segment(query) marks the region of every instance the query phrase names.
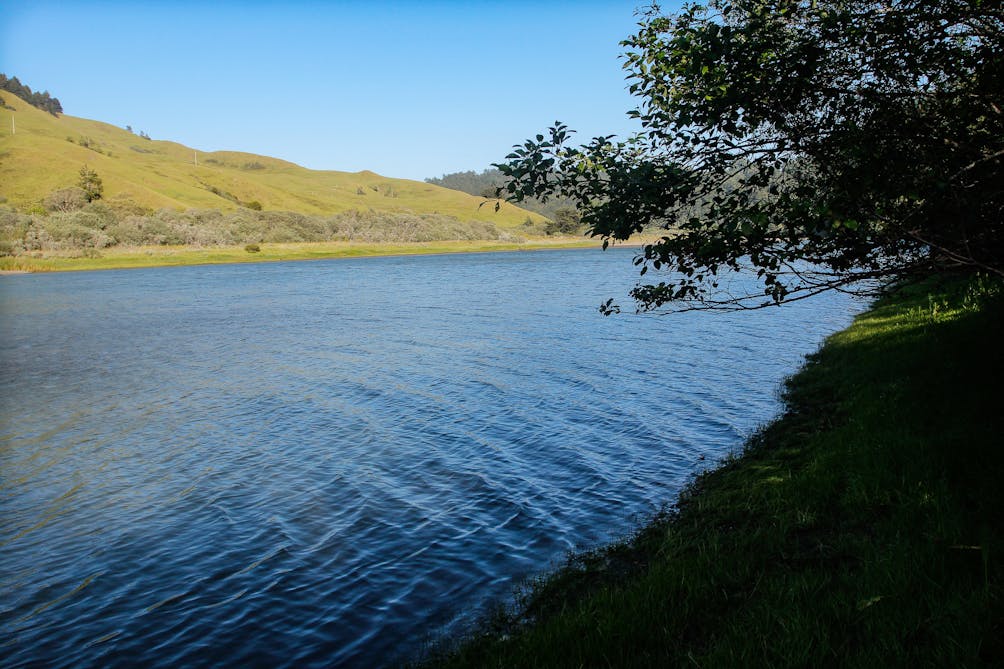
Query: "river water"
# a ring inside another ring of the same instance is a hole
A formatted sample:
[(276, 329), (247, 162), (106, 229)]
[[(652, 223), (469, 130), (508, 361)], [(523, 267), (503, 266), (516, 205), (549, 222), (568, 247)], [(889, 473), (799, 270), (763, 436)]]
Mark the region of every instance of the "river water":
[(674, 497), (695, 471), (716, 462), (779, 410), (778, 385), (826, 335), (847, 325), (863, 304), (837, 294), (755, 313), (600, 316), (596, 307), (608, 297), (623, 297), (636, 279), (629, 249), (384, 258), (1, 277), (0, 285), (0, 664), (7, 666), (382, 666), (413, 656), (429, 638), (462, 629), (489, 601), (507, 598), (517, 581), (547, 568), (569, 551), (617, 537)]

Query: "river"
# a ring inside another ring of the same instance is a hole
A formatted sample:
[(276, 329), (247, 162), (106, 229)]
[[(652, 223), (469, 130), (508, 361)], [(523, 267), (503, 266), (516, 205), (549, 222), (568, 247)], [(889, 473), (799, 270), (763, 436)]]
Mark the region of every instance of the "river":
[(490, 602), (508, 597), (515, 583), (556, 563), (567, 551), (614, 539), (674, 497), (695, 472), (718, 461), (779, 410), (778, 386), (828, 334), (844, 327), (864, 305), (839, 293), (751, 313), (600, 316), (596, 307), (609, 296), (621, 299), (637, 279), (630, 249), (402, 257), (71, 273), (0, 277), (0, 657), (4, 666), (382, 666), (415, 655), (428, 639), (462, 629)]

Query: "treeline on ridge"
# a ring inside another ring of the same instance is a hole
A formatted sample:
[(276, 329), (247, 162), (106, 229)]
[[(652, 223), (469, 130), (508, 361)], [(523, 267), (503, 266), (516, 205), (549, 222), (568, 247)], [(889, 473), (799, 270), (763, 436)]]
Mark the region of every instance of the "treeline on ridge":
[(49, 113), (55, 116), (64, 111), (59, 100), (51, 96), (48, 91), (37, 92), (33, 92), (31, 88), (18, 80), (17, 76), (9, 78), (4, 74), (0, 72), (0, 89), (12, 93), (33, 106)]
[[(525, 197), (517, 203), (520, 207), (547, 217), (550, 221), (545, 227), (545, 234), (582, 234), (585, 229), (581, 215), (573, 199), (552, 194), (545, 203), (534, 197)], [(481, 172), (465, 171), (446, 174), (438, 178), (425, 178), (427, 183), (460, 191), (480, 197), (495, 198), (498, 187), (506, 183), (506, 177), (495, 167)], [(679, 208), (672, 217), (659, 221), (665, 229), (676, 228), (683, 222), (694, 217), (706, 216), (711, 202), (710, 198), (698, 199), (689, 206)], [(731, 190), (737, 187), (750, 175), (749, 161), (739, 160), (733, 166), (735, 172), (724, 181), (726, 189)], [(765, 198), (773, 181), (750, 194), (751, 203)], [(781, 180), (785, 176), (780, 174), (775, 181)], [(501, 196), (507, 197), (504, 191)]]
[[(424, 182), (467, 193), (471, 195), (493, 199), (497, 197), (497, 189), (505, 185), (506, 179), (498, 169), (490, 168), (480, 172), (472, 171), (464, 171), (446, 174), (441, 177), (426, 178)], [(520, 207), (542, 215), (554, 221), (562, 217), (567, 217), (567, 213), (558, 213), (564, 210), (575, 210), (574, 202), (567, 198), (553, 197), (544, 202), (530, 197), (518, 203)]]
[(422, 242), (457, 240), (492, 240), (523, 242), (522, 237), (497, 229), (493, 222), (461, 221), (455, 217), (436, 213), (417, 214), (408, 212), (347, 211), (328, 216), (314, 216), (284, 211), (259, 211), (245, 209), (229, 212), (214, 210), (144, 210), (134, 205), (98, 200), (88, 202), (62, 197), (46, 200), (47, 212), (21, 213), (9, 207), (0, 207), (0, 256), (32, 255), (47, 252), (75, 252), (89, 256), (100, 255), (100, 250), (118, 246), (182, 245), (199, 247), (230, 246), (243, 244), (342, 241), (381, 243)]

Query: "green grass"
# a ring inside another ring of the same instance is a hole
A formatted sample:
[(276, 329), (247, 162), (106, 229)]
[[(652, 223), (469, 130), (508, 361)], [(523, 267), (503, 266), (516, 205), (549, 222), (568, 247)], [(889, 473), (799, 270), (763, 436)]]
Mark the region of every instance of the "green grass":
[(594, 239), (560, 238), (535, 239), (520, 243), (484, 240), (396, 243), (318, 242), (272, 244), (259, 244), (260, 252), (251, 253), (243, 246), (198, 248), (165, 246), (106, 249), (94, 258), (78, 252), (61, 255), (0, 257), (0, 271), (44, 272), (133, 268), (144, 267), (281, 261), (371, 256), (459, 253), (599, 247), (599, 243)]
[(883, 301), (828, 341), (786, 385), (787, 413), (750, 440), (743, 453), (697, 479), (675, 507), (623, 543), (572, 557), (565, 567), (531, 585), (514, 609), (498, 612), (446, 654), (440, 649), (427, 662), (432, 666), (459, 667), (747, 666), (936, 667), (1001, 666), (1004, 662), (1004, 609), (1001, 605), (1002, 510), (1004, 506), (1004, 351), (1004, 305), (999, 284), (978, 281), (915, 287)]
[[(422, 182), (385, 177), (368, 171), (354, 173), (312, 170), (275, 158), (236, 152), (197, 152), (192, 148), (169, 141), (147, 140), (107, 123), (65, 115), (55, 117), (31, 106), (8, 92), (3, 97), (14, 110), (0, 108), (0, 199), (23, 211), (37, 205), (53, 190), (76, 185), (80, 167), (86, 163), (103, 179), (105, 200), (112, 203), (129, 202), (147, 208), (236, 210), (240, 203), (260, 202), (265, 210), (290, 211), (313, 215), (329, 215), (347, 210), (428, 213), (451, 215), (462, 221), (485, 221), (507, 230), (519, 230), (527, 218), (540, 224), (545, 218), (504, 202), (497, 214), (492, 206), (480, 206), (484, 199)], [(16, 134), (11, 134), (11, 116), (16, 122)]]

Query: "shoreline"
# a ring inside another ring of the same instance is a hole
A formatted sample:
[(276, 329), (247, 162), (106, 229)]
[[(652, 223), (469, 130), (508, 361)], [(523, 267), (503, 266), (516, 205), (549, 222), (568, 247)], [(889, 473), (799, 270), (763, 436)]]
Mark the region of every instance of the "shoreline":
[(463, 667), (535, 666), (562, 667), (614, 666), (995, 666), (1004, 660), (998, 625), (1004, 618), (1004, 560), (1004, 495), (999, 484), (1004, 462), (999, 446), (1004, 420), (999, 411), (1004, 355), (998, 344), (1004, 331), (1004, 282), (972, 278), (961, 281), (929, 281), (886, 296), (825, 342), (784, 385), (785, 412), (750, 438), (739, 453), (698, 476), (673, 504), (622, 541), (570, 555), (564, 565), (526, 581), (514, 600), (491, 607), (476, 627), (458, 638), (441, 639), (408, 666)]
[(260, 252), (250, 253), (242, 246), (210, 247), (128, 247), (96, 258), (82, 257), (52, 256), (36, 258), (17, 257), (0, 259), (0, 271), (6, 275), (62, 272), (214, 265), (219, 264), (248, 264), (371, 257), (399, 257), (413, 255), (438, 255), (529, 250), (550, 250), (592, 247), (593, 242), (578, 240), (564, 240), (548, 243), (530, 242), (522, 244), (489, 240), (383, 243), (347, 242), (315, 242), (259, 244)]
[[(0, 258), (0, 276), (61, 272), (248, 263), (260, 263), (371, 257), (395, 257), (415, 255), (435, 255), (600, 248), (602, 243), (596, 238), (561, 237), (549, 239), (531, 239), (521, 243), (490, 240), (477, 240), (387, 243), (341, 242), (261, 243), (259, 252), (250, 253), (242, 246), (216, 247), (125, 247), (97, 257), (75, 257), (55, 255), (44, 257), (11, 256)], [(646, 244), (648, 240), (632, 240), (631, 243), (620, 243), (615, 246), (634, 248)]]

